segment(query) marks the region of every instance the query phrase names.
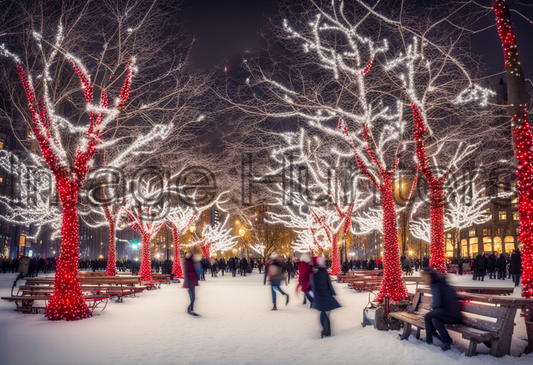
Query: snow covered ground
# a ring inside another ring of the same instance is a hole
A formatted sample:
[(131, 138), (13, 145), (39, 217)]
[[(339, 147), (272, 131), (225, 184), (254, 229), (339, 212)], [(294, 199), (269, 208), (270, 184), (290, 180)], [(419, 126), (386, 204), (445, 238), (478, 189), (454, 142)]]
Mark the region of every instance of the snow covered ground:
[[(88, 319), (75, 322), (50, 322), (42, 316), (14, 313), (14, 303), (0, 301), (0, 365), (21, 364), (194, 364), (366, 364), (446, 364), (458, 359), (462, 364), (532, 364), (533, 355), (498, 359), (484, 354), (469, 359), (463, 354), (468, 343), (452, 333), (458, 346), (446, 352), (435, 346), (429, 346), (411, 337), (409, 341), (398, 341), (398, 332), (380, 332), (371, 327), (361, 327), (363, 309), (368, 301), (368, 293), (357, 293), (347, 288), (345, 284), (334, 283), (342, 307), (331, 313), (333, 337), (320, 339), (319, 312), (302, 305), (302, 299), (295, 296), (296, 282), (285, 288), (292, 296), (288, 306), (284, 306), (284, 298), (278, 298), (278, 312), (271, 312), (270, 286), (263, 286), (263, 277), (256, 272), (246, 277), (209, 277), (198, 289), (195, 310), (202, 316), (193, 318), (186, 313), (188, 302), (187, 291), (179, 284), (163, 285), (161, 289), (140, 294), (137, 298), (126, 298), (123, 303), (110, 302), (105, 310)], [(517, 315), (513, 343), (513, 355), (519, 354), (526, 346), (524, 320)], [(498, 281), (473, 282), (470, 277), (451, 277), (449, 281), (466, 285), (512, 286), (510, 280)], [(9, 295), (15, 274), (0, 274), (0, 296)], [(479, 344), (478, 351), (488, 353), (488, 348)], [(410, 291), (414, 291), (414, 286), (409, 286)]]

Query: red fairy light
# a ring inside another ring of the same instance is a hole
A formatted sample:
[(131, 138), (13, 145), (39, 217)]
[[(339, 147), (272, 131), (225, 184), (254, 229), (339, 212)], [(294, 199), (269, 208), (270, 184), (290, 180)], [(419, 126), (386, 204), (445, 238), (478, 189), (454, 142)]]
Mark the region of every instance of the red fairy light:
[[(365, 163), (360, 157), (355, 147), (351, 145), (355, 155), (357, 163), (360, 169), (367, 177), (378, 189), (381, 195), (381, 203), (383, 214), (383, 219), (382, 223), (384, 256), (383, 263), (383, 279), (380, 291), (377, 296), (378, 301), (382, 302), (386, 296), (395, 301), (398, 301), (408, 296), (406, 286), (401, 276), (402, 272), (400, 262), (400, 255), (398, 241), (398, 234), (396, 224), (397, 215), (395, 207), (393, 185), (393, 176), (397, 167), (398, 160), (395, 161), (394, 166), (391, 171), (387, 171), (379, 161), (368, 143), (365, 149), (370, 159), (379, 172), (380, 179), (378, 182), (372, 172), (371, 174)], [(369, 127), (364, 124), (362, 132), (365, 141), (369, 141)], [(347, 129), (345, 128), (346, 135), (348, 135)]]
[[(42, 101), (42, 111), (39, 110), (33, 87), (27, 79), (25, 71), (21, 66), (17, 65), (18, 74), (24, 88), (33, 124), (33, 131), (41, 149), (42, 155), (54, 176), (56, 182), (62, 209), (62, 239), (59, 257), (56, 262), (56, 273), (54, 281), (54, 290), (45, 310), (45, 316), (51, 320), (78, 320), (86, 318), (91, 315), (82, 293), (80, 284), (77, 277), (79, 253), (78, 234), (78, 219), (77, 206), (78, 191), (86, 177), (91, 160), (101, 139), (100, 133), (96, 127), (102, 120), (103, 114), (89, 113), (90, 124), (86, 136), (87, 144), (79, 146), (72, 162), (64, 161), (57, 151), (60, 146), (57, 136), (53, 137), (49, 128), (51, 121), (47, 113), (48, 107), (44, 99)], [(90, 104), (93, 98), (93, 91), (88, 77), (81, 68), (69, 60), (80, 80), (86, 101)], [(107, 95), (104, 91), (102, 95), (102, 106), (107, 107)], [(129, 94), (129, 85), (126, 93), (122, 98), (124, 102)], [(71, 170), (68, 166), (72, 166)]]
[(371, 71), (373, 63), (373, 59), (372, 57), (365, 67), (361, 73), (363, 75), (365, 75)]
[(173, 242), (174, 246), (173, 263), (172, 273), (173, 273), (175, 278), (183, 279), (183, 273), (181, 265), (180, 251), (179, 244), (179, 233), (177, 228), (173, 223), (172, 227), (173, 231)]
[[(518, 203), (518, 212), (520, 223), (519, 239), (522, 244), (522, 296), (526, 298), (533, 298), (533, 136), (524, 105), (518, 105), (520, 111), (513, 117), (512, 125), (513, 129), (515, 154), (518, 164), (516, 171)], [(505, 64), (506, 68), (519, 65), (517, 45), (509, 10), (507, 3), (501, 0), (495, 0), (493, 9), (495, 13), (498, 32), (503, 45)], [(509, 74), (519, 76), (512, 67)]]
[(424, 135), (427, 130), (419, 111), (416, 105), (411, 104), (414, 118), (414, 132), (413, 137), (415, 141), (416, 145), (415, 149), (420, 168), (429, 185), (430, 191), (430, 212), (431, 234), (431, 243), (430, 266), (441, 272), (446, 272), (445, 255), (444, 228), (444, 196), (443, 185), (449, 173), (444, 174), (441, 178), (436, 178), (431, 169), (425, 148)]

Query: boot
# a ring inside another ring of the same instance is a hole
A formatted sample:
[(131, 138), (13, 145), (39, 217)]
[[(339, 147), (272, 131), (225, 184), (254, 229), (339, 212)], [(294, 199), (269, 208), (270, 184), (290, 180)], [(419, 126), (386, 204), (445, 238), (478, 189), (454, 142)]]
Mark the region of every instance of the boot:
[(286, 298), (286, 305), (288, 305), (289, 301), (289, 295), (287, 294), (285, 294)]
[(307, 298), (304, 296), (303, 304), (305, 305), (307, 301)]
[(275, 303), (274, 304), (272, 310), (273, 311), (277, 311), (277, 307)]

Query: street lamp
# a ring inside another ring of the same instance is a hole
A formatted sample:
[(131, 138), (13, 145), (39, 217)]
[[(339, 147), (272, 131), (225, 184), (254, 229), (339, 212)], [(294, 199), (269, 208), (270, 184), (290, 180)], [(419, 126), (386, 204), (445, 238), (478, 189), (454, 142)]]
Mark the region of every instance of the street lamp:
[(192, 233), (194, 233), (196, 228), (196, 227), (197, 226), (193, 225), (189, 227), (189, 231)]
[[(249, 257), (247, 244), (246, 239), (244, 237), (246, 233), (246, 229), (242, 228), (240, 228), (238, 232), (238, 233), (242, 238), (244, 242), (246, 249), (246, 253), (247, 251), (246, 255)], [(240, 252), (240, 249), (239, 250)]]

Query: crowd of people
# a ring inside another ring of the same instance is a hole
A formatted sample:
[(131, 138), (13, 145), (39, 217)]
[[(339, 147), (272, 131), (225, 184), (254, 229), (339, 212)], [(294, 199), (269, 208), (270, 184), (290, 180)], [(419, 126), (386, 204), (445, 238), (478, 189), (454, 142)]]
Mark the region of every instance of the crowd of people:
[[(55, 271), (56, 258), (47, 258), (33, 257), (28, 259), (29, 262), (27, 276), (32, 277), (36, 277), (40, 273), (47, 273)], [(0, 255), (0, 272), (5, 274), (8, 273), (17, 273), (19, 268), (19, 263), (23, 257), (12, 259), (5, 258)]]
[(320, 322), (322, 326), (321, 338), (331, 336), (331, 326), (329, 318), (329, 312), (341, 306), (334, 297), (336, 294), (331, 282), (327, 269), (327, 264), (325, 259), (321, 257), (313, 257), (313, 260), (306, 254), (301, 255), (295, 271), (290, 271), (284, 272), (284, 268), (290, 267), (277, 252), (273, 252), (265, 265), (265, 273), (264, 284), (266, 285), (268, 279), (271, 286), (271, 290), (273, 306), (272, 310), (277, 312), (276, 290), (285, 297), (285, 305), (289, 304), (289, 294), (284, 292), (280, 286), (283, 280), (287, 280), (294, 272), (299, 271), (297, 290), (301, 290), (304, 294), (304, 305), (308, 299), (310, 307), (320, 311)]
[(473, 280), (483, 281), (488, 272), (489, 279), (505, 280), (507, 278), (511, 278), (516, 287), (518, 287), (520, 283), (520, 278), (522, 269), (521, 254), (519, 250), (514, 250), (510, 256), (502, 253), (498, 256), (498, 252), (490, 253), (478, 254), (476, 258), (472, 259), (470, 264), (473, 272)]

